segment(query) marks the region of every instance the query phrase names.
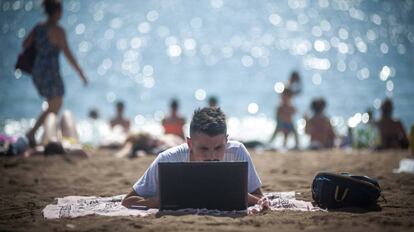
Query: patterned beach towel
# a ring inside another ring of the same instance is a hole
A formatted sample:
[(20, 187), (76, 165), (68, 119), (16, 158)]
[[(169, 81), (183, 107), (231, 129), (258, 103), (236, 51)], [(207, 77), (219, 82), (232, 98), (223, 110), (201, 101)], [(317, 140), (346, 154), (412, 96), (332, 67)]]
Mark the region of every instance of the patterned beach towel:
[[(154, 215), (158, 213), (158, 209), (139, 210), (137, 209), (128, 209), (121, 205), (121, 202), (125, 195), (117, 195), (119, 196), (105, 197), (83, 196), (69, 196), (61, 198), (57, 198), (57, 204), (48, 204), (42, 211), (43, 215), (46, 219), (73, 218), (89, 215), (116, 216), (132, 216), (145, 217), (150, 215)], [(271, 192), (263, 194), (268, 198), (269, 209), (273, 211), (289, 210), (300, 211), (325, 211), (322, 209), (311, 204), (313, 203), (295, 199), (295, 192)], [(202, 209), (184, 209), (173, 211), (162, 211), (164, 215), (170, 213), (179, 214), (212, 215), (237, 215), (244, 214), (246, 215), (258, 213), (263, 211), (262, 205), (254, 205), (243, 211), (225, 211)]]

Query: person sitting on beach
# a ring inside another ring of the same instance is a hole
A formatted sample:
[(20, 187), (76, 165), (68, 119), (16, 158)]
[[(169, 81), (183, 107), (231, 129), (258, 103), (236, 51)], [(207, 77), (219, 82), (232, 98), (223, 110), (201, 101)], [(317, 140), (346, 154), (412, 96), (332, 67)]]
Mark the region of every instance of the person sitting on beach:
[(295, 148), (298, 148), (298, 138), (296, 130), (292, 121), (295, 110), (291, 103), (291, 98), (293, 93), (288, 89), (286, 89), (282, 92), (281, 97), (281, 102), (277, 109), (276, 115), (277, 115), (276, 119), (277, 125), (271, 138), (269, 142), (271, 143), (279, 132), (283, 132), (284, 137), (284, 141), (283, 144), (286, 148), (287, 139), (290, 134), (293, 134), (295, 139)]
[(380, 135), (380, 140), (381, 140), (379, 148), (382, 149), (407, 149), (409, 144), (407, 135), (404, 129), (403, 125), (400, 120), (392, 118), (393, 104), (391, 99), (386, 99), (383, 103), (381, 107), (381, 113), (382, 113), (381, 117), (377, 123)]
[(158, 187), (158, 164), (162, 162), (181, 162), (204, 161), (218, 160), (223, 161), (241, 161), (248, 162), (248, 205), (256, 204), (263, 195), (261, 189), (261, 183), (254, 166), (249, 153), (242, 143), (228, 140), (226, 121), (225, 115), (220, 108), (214, 108), (206, 107), (195, 111), (190, 126), (190, 137), (187, 138), (187, 143), (171, 148), (159, 154), (143, 175), (133, 186), (132, 190), (122, 201), (122, 205), (129, 208), (136, 206), (145, 206), (151, 208), (159, 208)]
[(116, 105), (116, 107), (117, 115), (113, 118), (110, 121), (111, 128), (113, 128), (116, 126), (120, 126), (123, 128), (124, 132), (128, 132), (130, 128), (130, 121), (124, 117), (124, 108), (125, 106), (123, 102), (122, 101), (118, 101)]
[(313, 116), (309, 119), (305, 116), (306, 123), (305, 132), (310, 135), (311, 142), (310, 147), (312, 149), (328, 148), (332, 148), (334, 145), (335, 134), (328, 118), (324, 114), (324, 110), (326, 106), (326, 101), (322, 98), (318, 99), (314, 99), (311, 104), (311, 108), (313, 112)]
[(213, 96), (212, 96), (208, 98), (208, 106), (211, 107), (218, 107), (218, 101), (217, 97)]
[(170, 148), (178, 145), (183, 143), (185, 141), (181, 137), (171, 134), (155, 136), (148, 133), (143, 132), (135, 134), (131, 134), (127, 137), (125, 142), (119, 151), (114, 155), (119, 158), (126, 157), (134, 158), (149, 155), (155, 155), (160, 153)]
[(185, 123), (185, 118), (181, 116), (179, 116), (178, 111), (179, 105), (177, 100), (173, 99), (170, 104), (170, 115), (169, 115), (162, 120), (162, 125), (164, 129), (164, 133), (167, 134), (171, 134), (176, 135), (184, 139), (184, 136), (183, 127)]
[(93, 121), (96, 120), (100, 119), (99, 118), (99, 112), (97, 111), (98, 110), (93, 108), (89, 110), (88, 114), (88, 118)]

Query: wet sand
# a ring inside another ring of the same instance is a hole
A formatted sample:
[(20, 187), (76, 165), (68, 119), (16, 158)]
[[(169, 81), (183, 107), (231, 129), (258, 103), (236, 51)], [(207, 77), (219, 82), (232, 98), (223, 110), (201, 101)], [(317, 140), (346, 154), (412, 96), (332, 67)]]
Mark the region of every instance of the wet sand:
[(28, 159), (0, 158), (0, 199), (1, 203), (0, 216), (0, 231), (7, 231), (254, 231), (409, 231), (414, 231), (414, 174), (393, 174), (391, 170), (398, 168), (399, 160), (410, 155), (405, 151), (372, 152), (364, 151), (347, 152), (338, 150), (317, 152), (305, 151), (283, 153), (273, 152), (258, 153), (251, 151), (254, 162), (263, 183), (263, 191), (295, 191), (301, 194), (296, 198), (311, 201), (310, 185), (314, 176), (318, 171), (351, 172), (355, 174), (364, 174), (378, 179), (388, 202), (379, 202), (380, 209), (372, 211), (354, 209), (332, 212), (264, 212), (258, 215), (233, 218), (229, 217), (201, 216), (190, 215), (182, 216), (153, 216), (146, 218), (89, 216), (71, 219), (44, 220), (41, 211), (47, 204), (54, 203), (54, 198), (72, 195), (112, 196), (129, 192), (133, 183), (138, 179), (155, 157), (142, 157), (135, 159), (117, 159), (112, 156), (114, 152), (101, 150), (88, 160), (80, 159), (68, 159), (61, 157), (33, 157)]

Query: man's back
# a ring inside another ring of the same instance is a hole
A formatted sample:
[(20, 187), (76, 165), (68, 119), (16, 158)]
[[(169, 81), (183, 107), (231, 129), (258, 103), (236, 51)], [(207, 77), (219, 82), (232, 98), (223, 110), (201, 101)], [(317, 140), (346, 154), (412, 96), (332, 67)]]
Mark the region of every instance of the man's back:
[(331, 147), (333, 146), (334, 134), (333, 130), (328, 118), (323, 115), (316, 115), (307, 121), (306, 128), (306, 133), (310, 135), (311, 137), (311, 142), (316, 142), (314, 141), (321, 143), (322, 146), (326, 148)]

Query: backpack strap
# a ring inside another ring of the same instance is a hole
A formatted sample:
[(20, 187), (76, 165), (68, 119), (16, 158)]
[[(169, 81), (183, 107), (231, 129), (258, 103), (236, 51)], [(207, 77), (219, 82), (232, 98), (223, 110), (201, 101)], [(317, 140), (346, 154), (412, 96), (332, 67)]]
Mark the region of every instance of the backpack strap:
[(348, 193), (349, 189), (350, 188), (346, 188), (342, 194), (342, 195), (339, 200), (338, 194), (339, 196), (339, 187), (337, 184), (335, 191), (335, 198), (334, 196), (335, 201), (340, 202), (342, 202), (346, 197)]

